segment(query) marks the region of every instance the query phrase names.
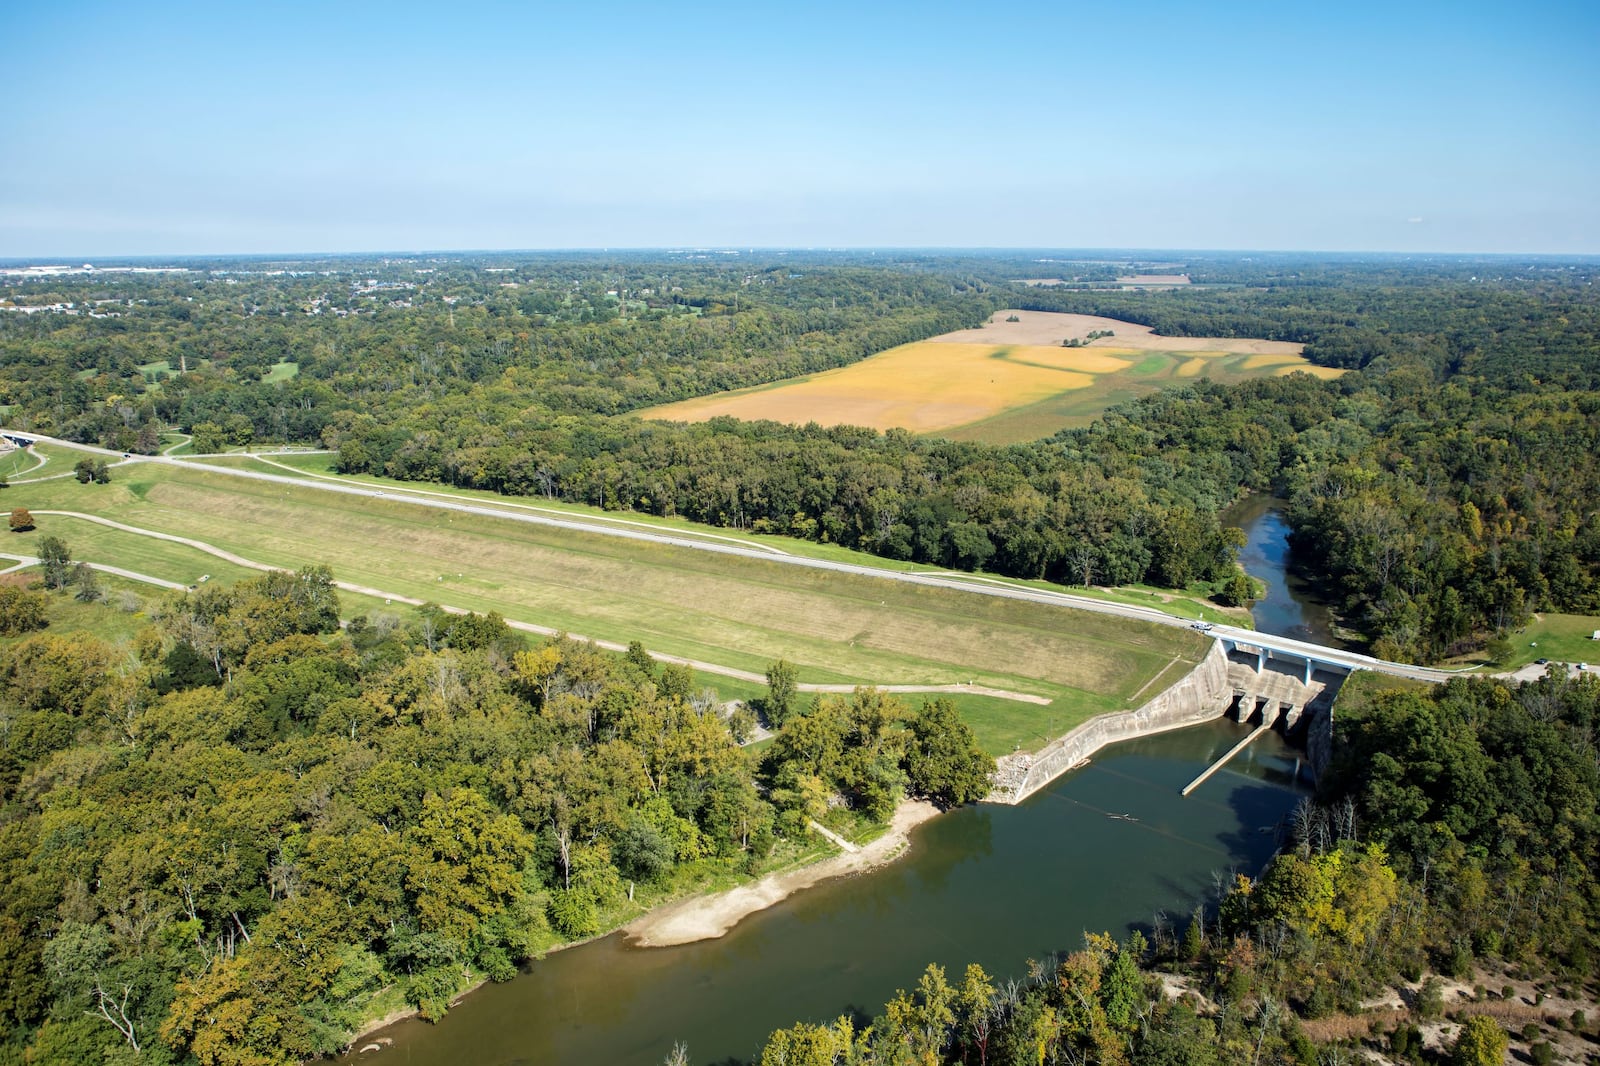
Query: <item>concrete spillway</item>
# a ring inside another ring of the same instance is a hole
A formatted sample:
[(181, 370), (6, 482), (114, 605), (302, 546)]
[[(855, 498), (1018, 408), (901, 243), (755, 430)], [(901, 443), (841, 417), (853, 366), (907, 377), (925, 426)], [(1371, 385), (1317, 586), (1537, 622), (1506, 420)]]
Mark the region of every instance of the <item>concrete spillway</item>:
[(1186, 797), (1224, 766), (1236, 755), (1271, 728), (1273, 723), (1269, 720), (1264, 722), (1182, 789), (1180, 794)]

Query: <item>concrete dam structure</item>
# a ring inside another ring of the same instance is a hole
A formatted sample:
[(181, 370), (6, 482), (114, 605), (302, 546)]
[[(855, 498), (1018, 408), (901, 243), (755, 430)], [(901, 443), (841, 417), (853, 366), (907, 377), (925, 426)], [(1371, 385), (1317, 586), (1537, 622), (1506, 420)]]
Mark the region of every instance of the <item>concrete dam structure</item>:
[[(1227, 716), (1243, 723), (1281, 729), (1290, 741), (1304, 745), (1313, 774), (1325, 771), (1331, 750), (1333, 700), (1350, 668), (1301, 655), (1289, 655), (1230, 637), (1219, 637), (1199, 664), (1182, 679), (1135, 710), (1102, 714), (1091, 719), (1033, 753), (1019, 753), (999, 759), (994, 786), (986, 802), (1016, 804), (1089, 758), (1106, 745), (1197, 724)], [(1226, 757), (1194, 781), (1186, 793), (1224, 765)]]

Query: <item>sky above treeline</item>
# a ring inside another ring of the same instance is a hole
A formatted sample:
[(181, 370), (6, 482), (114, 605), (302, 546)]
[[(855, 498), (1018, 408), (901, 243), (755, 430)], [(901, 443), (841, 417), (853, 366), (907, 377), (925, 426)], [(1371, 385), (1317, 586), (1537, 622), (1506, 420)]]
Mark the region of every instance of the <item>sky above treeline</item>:
[(628, 247), (989, 247), (1600, 253), (1600, 2), (1496, 2), (1020, 2), (986, 8), (968, 3), (427, 3), (118, 4), (63, 1), (11, 11), (0, 37), (7, 104), (0, 134), (0, 257)]

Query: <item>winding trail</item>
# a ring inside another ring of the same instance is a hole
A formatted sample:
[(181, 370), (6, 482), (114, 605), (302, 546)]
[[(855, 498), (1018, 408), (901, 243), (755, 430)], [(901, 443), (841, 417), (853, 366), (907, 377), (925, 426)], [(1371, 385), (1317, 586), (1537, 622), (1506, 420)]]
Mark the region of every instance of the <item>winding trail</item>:
[[(49, 463), (51, 457), (29, 449), (26, 453), (29, 460), (34, 460), (34, 464), (26, 469), (16, 471), (15, 474), (32, 474)], [(2, 454), (9, 455), (15, 451), (22, 450), (15, 448), (9, 448)], [(12, 480), (12, 484), (23, 483)]]
[[(115, 566), (88, 560), (76, 560), (73, 562), (84, 562), (96, 572), (113, 575), (140, 582), (174, 590), (181, 590), (187, 588), (183, 584)], [(10, 574), (40, 564), (40, 560), (36, 557), (17, 555), (9, 553), (0, 553), (0, 558), (19, 560), (15, 564), (0, 570), (0, 575)]]

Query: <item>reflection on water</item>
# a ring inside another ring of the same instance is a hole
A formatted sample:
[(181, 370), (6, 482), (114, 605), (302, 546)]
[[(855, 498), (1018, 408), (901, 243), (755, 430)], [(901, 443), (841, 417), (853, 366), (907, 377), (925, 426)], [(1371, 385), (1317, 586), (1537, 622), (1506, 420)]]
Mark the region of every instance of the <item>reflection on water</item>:
[(1266, 583), (1266, 594), (1252, 606), (1251, 613), (1255, 628), (1264, 633), (1311, 641), (1335, 648), (1348, 648), (1347, 644), (1333, 634), (1334, 618), (1327, 606), (1317, 599), (1306, 583), (1289, 571), (1289, 526), (1282, 513), (1283, 501), (1268, 496), (1253, 496), (1227, 509), (1221, 516), (1224, 526), (1235, 526), (1245, 531), (1246, 543), (1240, 554), (1240, 561), (1247, 574)]
[(826, 1021), (845, 1013), (875, 1014), (896, 989), (913, 985), (927, 962), (941, 963), (953, 976), (976, 960), (994, 974), (1019, 974), (1026, 960), (1080, 947), (1083, 931), (1147, 929), (1158, 911), (1180, 920), (1211, 890), (1214, 873), (1255, 872), (1275, 849), (1274, 829), (1296, 801), (1297, 753), (1269, 733), (1186, 800), (1178, 790), (1249, 728), (1220, 721), (1105, 749), (1093, 762), (1017, 807), (973, 806), (940, 817), (917, 829), (911, 853), (889, 867), (808, 890), (743, 922), (722, 939), (673, 948), (631, 949), (616, 935), (534, 962), (523, 977), (473, 993), (436, 1026), (410, 1020), (386, 1031), (395, 1045), (378, 1056), (346, 1056), (349, 1063), (516, 1064), (658, 1066), (675, 1041), (685, 1041), (695, 1064), (745, 1062), (756, 1056), (769, 1031), (801, 1020)]

